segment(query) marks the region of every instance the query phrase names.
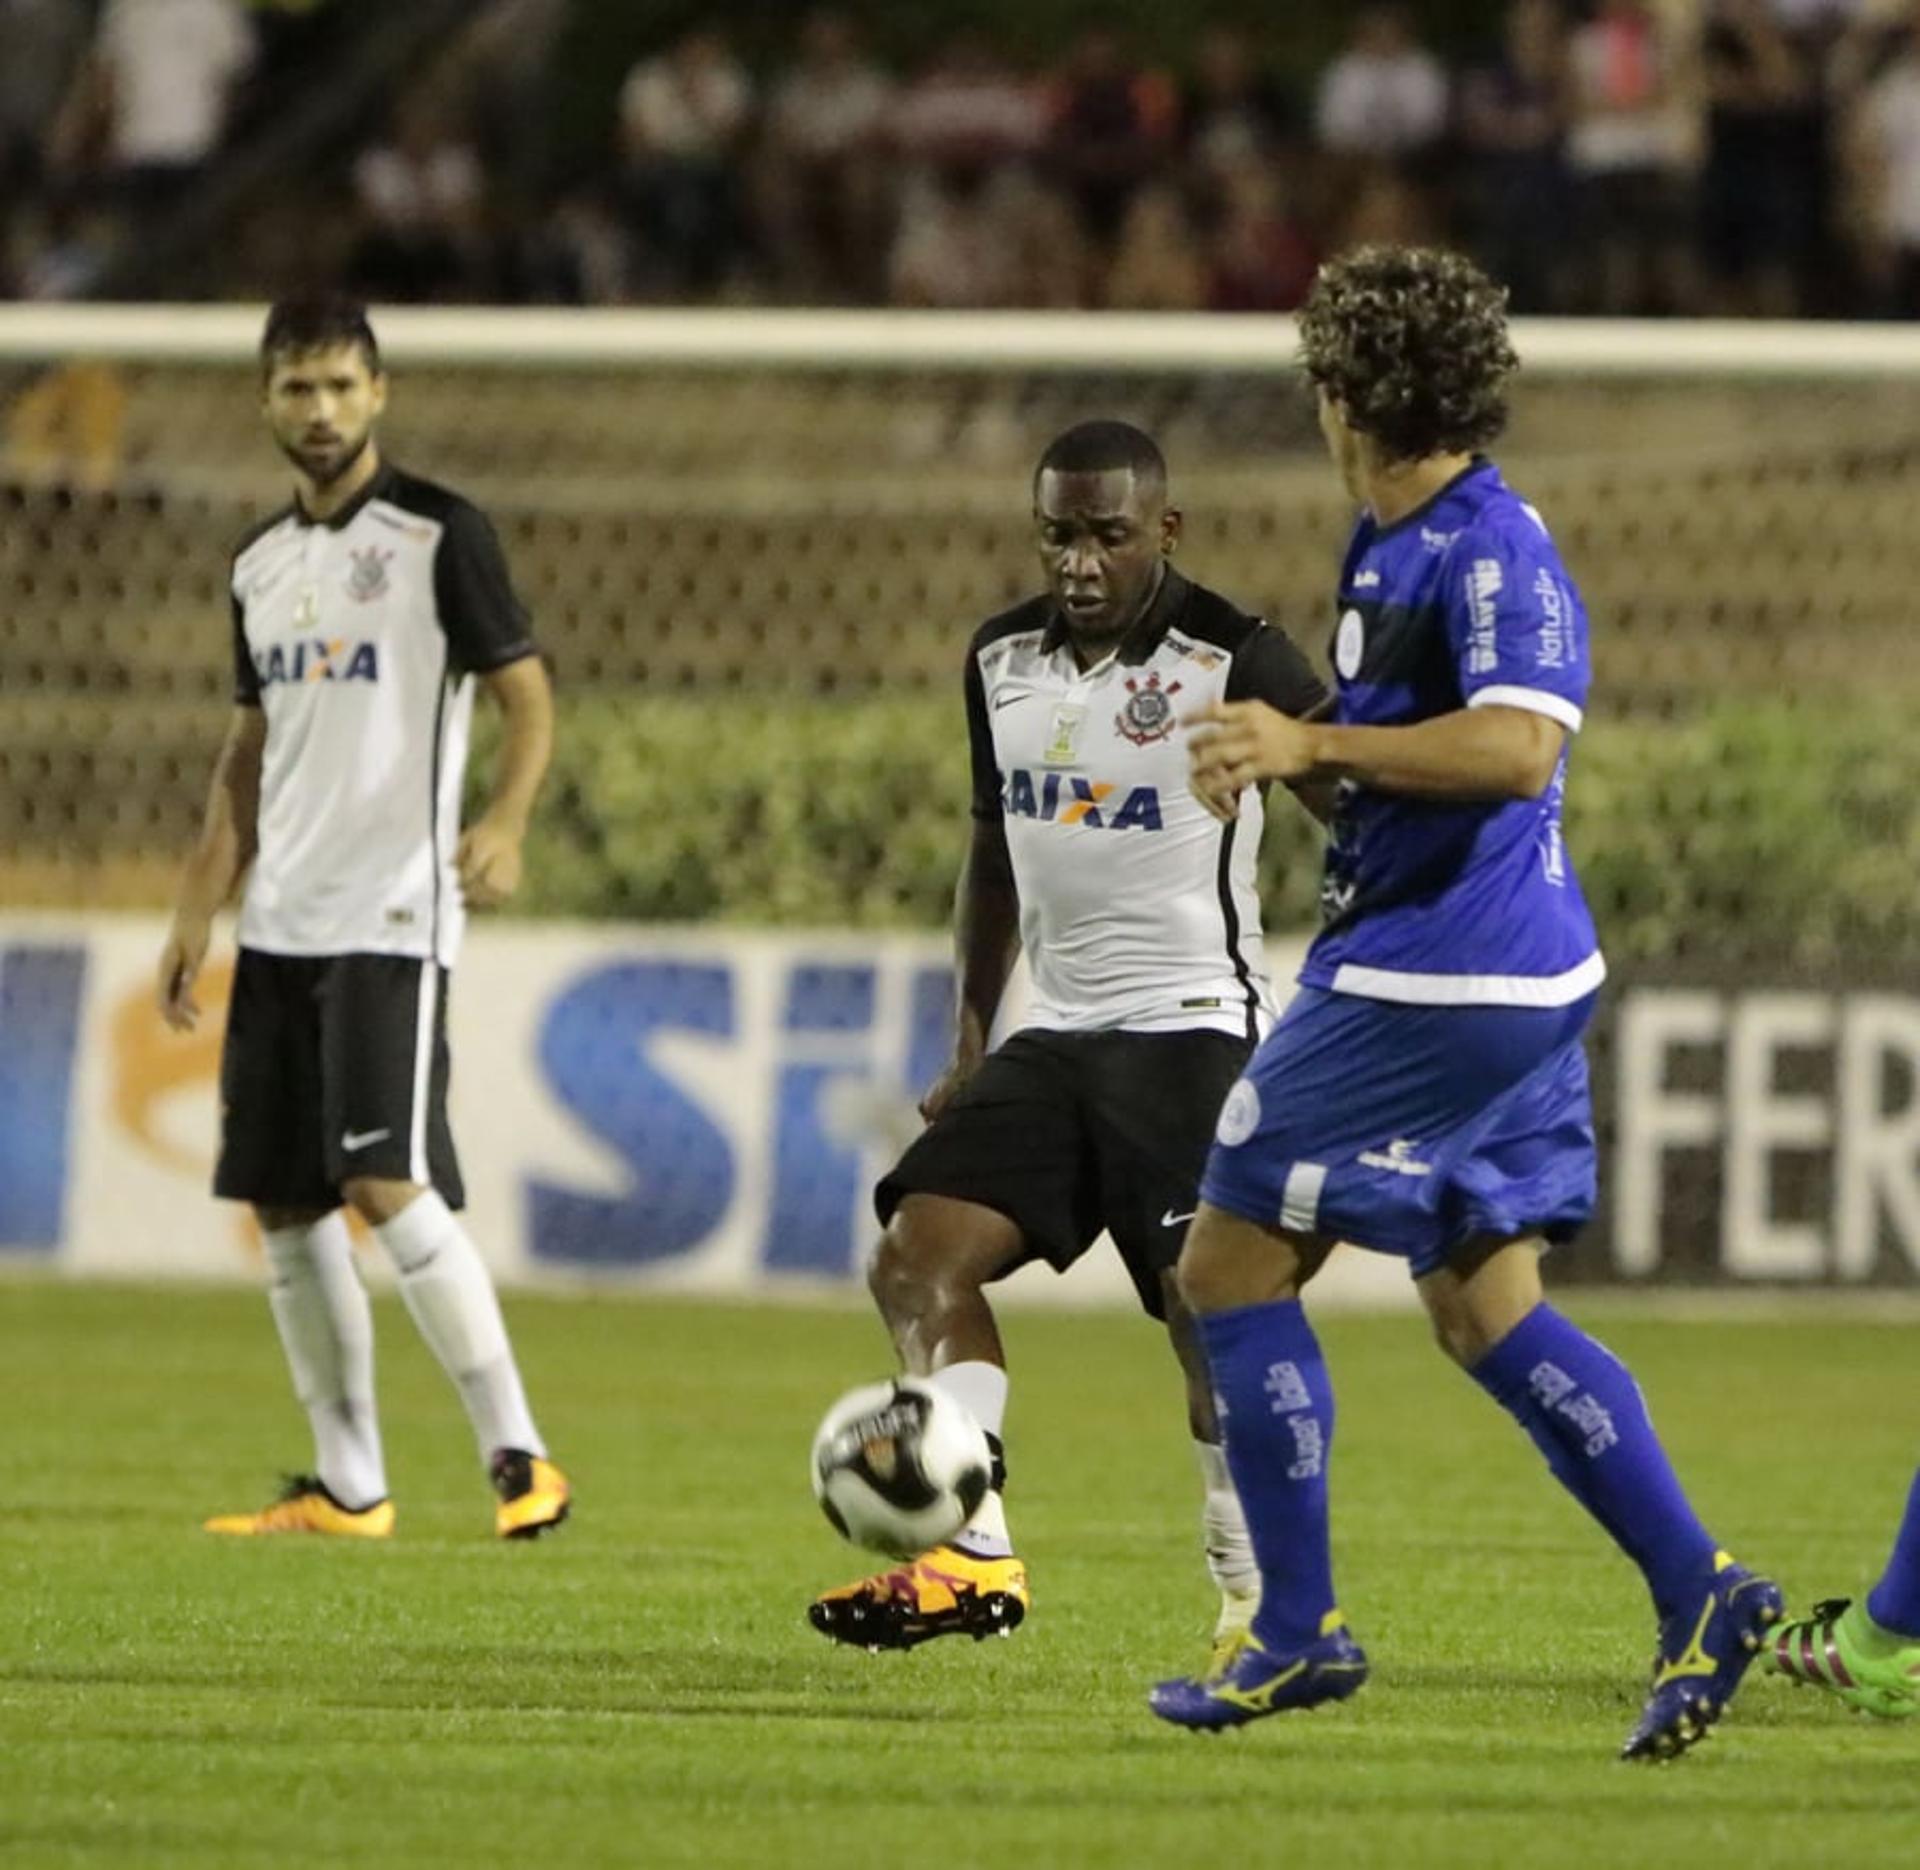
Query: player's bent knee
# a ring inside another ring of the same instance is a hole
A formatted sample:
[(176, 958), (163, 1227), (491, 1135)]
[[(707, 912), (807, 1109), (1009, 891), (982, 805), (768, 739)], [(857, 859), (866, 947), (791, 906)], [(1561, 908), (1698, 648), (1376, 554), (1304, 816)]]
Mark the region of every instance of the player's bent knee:
[(1021, 1250), (1020, 1231), (1004, 1216), (973, 1203), (914, 1194), (903, 1200), (887, 1223), (868, 1269), (868, 1286), (884, 1316), (893, 1319), (921, 1319), (977, 1292), (1016, 1261)]
[(356, 1177), (342, 1184), (341, 1193), (348, 1204), (368, 1225), (379, 1226), (395, 1218), (425, 1191), (421, 1185), (406, 1180), (370, 1177)]
[(1482, 1359), (1492, 1347), (1477, 1329), (1471, 1316), (1459, 1307), (1435, 1305), (1429, 1302), (1429, 1319), (1437, 1345), (1448, 1358), (1463, 1369), (1470, 1369)]
[(1188, 1232), (1175, 1275), (1182, 1303), (1196, 1316), (1295, 1297), (1306, 1276), (1302, 1255), (1293, 1242), (1281, 1233), (1203, 1204)]
[(885, 1318), (913, 1318), (921, 1316), (935, 1303), (942, 1286), (953, 1284), (953, 1268), (943, 1264), (935, 1234), (897, 1211), (883, 1232), (868, 1270), (868, 1287)]
[(263, 1234), (269, 1234), (309, 1229), (318, 1225), (333, 1210), (316, 1208), (276, 1208), (256, 1207), (254, 1211), (256, 1220)]

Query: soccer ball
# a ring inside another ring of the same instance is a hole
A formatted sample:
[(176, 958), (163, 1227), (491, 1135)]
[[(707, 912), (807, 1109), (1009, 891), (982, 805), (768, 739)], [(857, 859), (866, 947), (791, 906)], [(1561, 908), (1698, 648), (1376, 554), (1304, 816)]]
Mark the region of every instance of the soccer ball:
[(992, 1459), (985, 1432), (964, 1405), (924, 1379), (903, 1377), (858, 1388), (841, 1397), (827, 1412), (812, 1442), (813, 1491), (829, 1521), (851, 1542), (892, 1556), (913, 1556), (954, 1536), (969, 1520), (989, 1488)]

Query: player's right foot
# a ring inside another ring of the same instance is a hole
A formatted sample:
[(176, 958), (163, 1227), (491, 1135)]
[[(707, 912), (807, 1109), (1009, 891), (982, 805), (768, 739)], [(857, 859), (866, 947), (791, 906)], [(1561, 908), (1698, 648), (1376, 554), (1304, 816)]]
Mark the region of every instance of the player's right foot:
[(502, 1539), (529, 1539), (560, 1525), (569, 1515), (571, 1494), (566, 1476), (548, 1459), (515, 1449), (497, 1449), (490, 1462), (490, 1476), (498, 1501), (496, 1508), (496, 1533)]
[(1721, 1551), (1697, 1596), (1663, 1623), (1650, 1692), (1639, 1720), (1621, 1749), (1622, 1759), (1665, 1759), (1674, 1757), (1705, 1738), (1732, 1698), (1746, 1670), (1758, 1656), (1767, 1630), (1781, 1619), (1782, 1597), (1778, 1585), (1745, 1569)]
[(1301, 1649), (1283, 1653), (1271, 1651), (1249, 1631), (1236, 1656), (1220, 1676), (1163, 1681), (1150, 1692), (1151, 1710), (1164, 1721), (1196, 1731), (1216, 1731), (1272, 1715), (1345, 1699), (1361, 1688), (1370, 1670), (1366, 1657), (1337, 1610), (1329, 1613), (1316, 1640)]
[(1009, 1634), (1022, 1622), (1032, 1602), (1025, 1564), (1014, 1555), (984, 1559), (944, 1544), (898, 1567), (823, 1593), (809, 1606), (808, 1617), (814, 1628), (837, 1642), (871, 1650), (908, 1649), (940, 1636), (963, 1635), (976, 1639)]
[(359, 1509), (344, 1507), (315, 1476), (289, 1476), (280, 1496), (259, 1512), (211, 1517), (204, 1522), (206, 1532), (230, 1536), (254, 1536), (289, 1533), (306, 1533), (363, 1538), (387, 1538), (393, 1533), (396, 1511), (388, 1498)]
[(1885, 1630), (1873, 1621), (1864, 1605), (1840, 1598), (1818, 1604), (1807, 1617), (1783, 1622), (1769, 1640), (1765, 1661), (1770, 1670), (1800, 1684), (1810, 1684), (1827, 1691), (1852, 1710), (1891, 1720), (1920, 1714), (1920, 1639)]

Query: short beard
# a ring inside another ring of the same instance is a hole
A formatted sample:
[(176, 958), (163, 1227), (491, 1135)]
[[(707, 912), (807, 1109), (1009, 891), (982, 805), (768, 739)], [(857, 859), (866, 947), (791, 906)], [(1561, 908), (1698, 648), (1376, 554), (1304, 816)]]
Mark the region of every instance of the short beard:
[(365, 453), (372, 440), (372, 429), (364, 432), (355, 446), (340, 457), (338, 464), (319, 472), (305, 457), (298, 447), (284, 442), (280, 444), (283, 453), (296, 468), (314, 482), (315, 486), (323, 489), (331, 486), (347, 473)]

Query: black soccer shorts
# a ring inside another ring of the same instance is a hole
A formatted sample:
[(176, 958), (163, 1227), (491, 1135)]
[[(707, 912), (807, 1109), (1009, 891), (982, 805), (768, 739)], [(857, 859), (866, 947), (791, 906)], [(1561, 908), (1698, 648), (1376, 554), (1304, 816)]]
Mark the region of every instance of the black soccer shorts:
[(1001, 1272), (1038, 1258), (1063, 1271), (1082, 1255), (1104, 1229), (1111, 1234), (1147, 1313), (1165, 1317), (1162, 1275), (1177, 1262), (1222, 1104), (1252, 1051), (1244, 1037), (1211, 1031), (1070, 1033), (1030, 1029), (1016, 1033), (993, 1053), (876, 1187), (875, 1205), (883, 1227), (908, 1193), (930, 1193), (975, 1202), (1004, 1214), (1020, 1228), (1025, 1250)]
[(360, 1175), (434, 1186), (452, 1208), (464, 1206), (464, 1189), (446, 1113), (450, 1060), (446, 1031), (447, 970), (417, 957), (358, 953), (326, 957), (290, 957), (242, 948), (234, 976), (222, 1062), (221, 1149), (214, 1180), (215, 1195), (268, 1207), (330, 1209), (339, 1203), (341, 1183)]

